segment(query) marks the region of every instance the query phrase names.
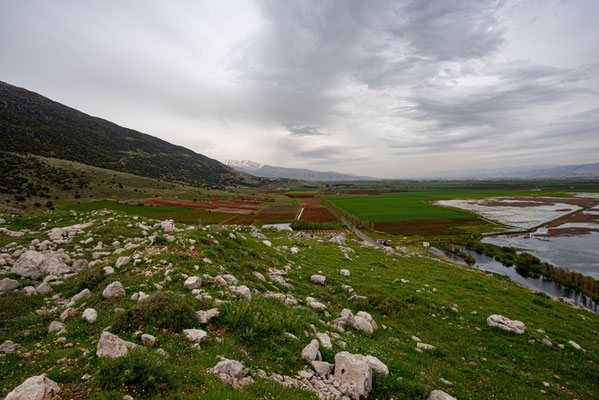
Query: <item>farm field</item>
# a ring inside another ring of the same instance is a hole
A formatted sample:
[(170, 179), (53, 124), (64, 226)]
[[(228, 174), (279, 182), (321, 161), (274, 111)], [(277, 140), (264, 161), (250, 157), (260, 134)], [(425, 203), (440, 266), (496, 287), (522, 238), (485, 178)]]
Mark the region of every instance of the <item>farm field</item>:
[[(546, 188), (533, 186), (525, 187), (518, 187), (507, 182), (502, 185), (498, 184), (467, 187), (444, 183), (405, 187), (399, 189), (395, 192), (369, 195), (365, 194), (351, 195), (352, 190), (338, 190), (334, 192), (342, 194), (331, 195), (324, 193), (326, 199), (342, 209), (364, 221), (373, 223), (373, 230), (394, 234), (417, 235), (453, 234), (466, 232), (477, 234), (481, 233), (501, 231), (502, 226), (490, 223), (469, 212), (436, 206), (430, 203), (437, 201), (464, 198), (478, 198), (520, 196), (555, 196), (566, 191), (574, 191), (578, 189), (567, 187), (561, 189), (550, 184)], [(363, 189), (359, 189), (354, 192), (363, 193), (368, 192)], [(376, 194), (376, 189), (370, 191)]]

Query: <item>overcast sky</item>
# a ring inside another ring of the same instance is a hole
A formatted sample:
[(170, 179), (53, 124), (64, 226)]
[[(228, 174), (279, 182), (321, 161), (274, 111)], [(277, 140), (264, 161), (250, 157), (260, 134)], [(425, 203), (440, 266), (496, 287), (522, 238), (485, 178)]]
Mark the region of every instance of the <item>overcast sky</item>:
[(345, 172), (382, 177), (414, 177), (445, 170), (505, 167), (539, 164), (573, 164), (599, 161), (599, 0), (415, 0), (411, 1), (367, 0), (247, 0), (215, 1), (5, 0), (0, 2), (0, 80), (29, 89), (85, 112), (193, 149), (216, 159), (245, 159), (267, 164)]

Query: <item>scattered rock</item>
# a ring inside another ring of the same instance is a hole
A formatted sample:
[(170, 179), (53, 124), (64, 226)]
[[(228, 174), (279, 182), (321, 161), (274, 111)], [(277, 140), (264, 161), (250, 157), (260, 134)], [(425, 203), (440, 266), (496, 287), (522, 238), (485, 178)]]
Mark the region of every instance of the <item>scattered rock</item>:
[(125, 257), (119, 257), (116, 262), (115, 265), (116, 268), (120, 268), (127, 265), (130, 261), (130, 257), (129, 257), (123, 256)]
[(389, 375), (389, 371), (387, 366), (383, 363), (376, 357), (367, 354), (366, 359), (369, 363), (374, 373)]
[(96, 310), (92, 308), (88, 308), (86, 309), (85, 309), (82, 315), (82, 318), (86, 320), (89, 323), (94, 323), (96, 320), (98, 315)]
[(108, 298), (117, 297), (121, 297), (125, 296), (125, 291), (122, 285), (119, 281), (115, 281), (106, 287), (102, 293), (103, 297)]
[(581, 346), (577, 344), (577, 343), (573, 341), (569, 341), (568, 344), (572, 346), (573, 348), (577, 350), (584, 351)]
[(320, 343), (324, 348), (328, 349), (332, 349), (332, 345), (330, 337), (325, 333), (316, 333), (316, 335)]
[(22, 254), (12, 267), (11, 272), (27, 278), (38, 280), (42, 275), (49, 274), (59, 275), (70, 271), (69, 269), (63, 261), (65, 255), (60, 253), (46, 254), (32, 250), (28, 250)]
[(322, 359), (321, 355), (319, 351), (319, 342), (314, 338), (302, 351), (301, 358), (305, 361), (310, 364), (316, 360), (321, 361)]
[(324, 285), (326, 281), (326, 277), (322, 275), (312, 275), (310, 279), (313, 282), (322, 285)]
[(200, 323), (204, 324), (208, 323), (211, 319), (219, 317), (220, 314), (218, 308), (213, 308), (205, 311), (201, 310), (197, 312), (198, 317), (200, 321)]
[(427, 399), (428, 400), (456, 400), (455, 398), (443, 391), (439, 390), (433, 390), (429, 395)]
[(42, 375), (30, 377), (12, 391), (6, 396), (5, 400), (54, 400), (59, 398), (59, 394), (61, 391), (60, 387), (53, 381), (47, 378), (44, 373)]
[(515, 320), (511, 320), (501, 315), (494, 314), (494, 315), (489, 316), (487, 320), (487, 324), (492, 327), (497, 327), (507, 331), (513, 332), (517, 334), (522, 334), (526, 331), (526, 326), (521, 321)]
[(98, 357), (104, 357), (117, 358), (122, 357), (127, 355), (129, 349), (133, 349), (137, 347), (137, 345), (131, 342), (126, 341), (121, 339), (117, 336), (108, 332), (103, 332), (99, 340), (97, 345), (97, 349), (96, 353)]
[(71, 270), (78, 273), (82, 272), (88, 268), (89, 266), (87, 260), (83, 259), (76, 259), (78, 260), (74, 260), (71, 266)]
[(21, 345), (20, 345), (9, 340), (7, 340), (1, 345), (0, 346), (0, 352), (7, 354), (11, 354), (18, 350), (22, 348)]
[(349, 270), (347, 269), (341, 269), (340, 271), (341, 275), (346, 276), (344, 277), (349, 277), (351, 274)]
[(155, 344), (155, 337), (149, 334), (144, 334), (146, 333), (142, 334), (141, 339), (142, 343), (146, 346), (151, 347)]
[(365, 356), (358, 354), (351, 354), (347, 352), (341, 352), (336, 354), (335, 359), (335, 371), (334, 375), (335, 379), (339, 384), (339, 389), (343, 395), (347, 396), (353, 400), (367, 399), (372, 389), (372, 367)]
[(48, 333), (53, 333), (51, 332), (59, 331), (65, 328), (65, 325), (62, 323), (58, 321), (54, 321), (52, 322), (51, 322), (48, 328)]
[(201, 285), (202, 281), (200, 277), (196, 276), (192, 276), (187, 278), (184, 283), (184, 287), (187, 289), (192, 290), (197, 288)]
[(183, 332), (188, 339), (199, 343), (205, 341), (207, 338), (207, 334), (205, 331), (198, 329), (187, 329), (183, 330)]
[(20, 286), (20, 283), (16, 280), (8, 278), (3, 278), (5, 279), (0, 280), (0, 292), (4, 292), (9, 291), (16, 289)]
[(314, 360), (311, 364), (317, 374), (325, 378), (329, 376), (333, 369), (334, 365), (327, 362)]

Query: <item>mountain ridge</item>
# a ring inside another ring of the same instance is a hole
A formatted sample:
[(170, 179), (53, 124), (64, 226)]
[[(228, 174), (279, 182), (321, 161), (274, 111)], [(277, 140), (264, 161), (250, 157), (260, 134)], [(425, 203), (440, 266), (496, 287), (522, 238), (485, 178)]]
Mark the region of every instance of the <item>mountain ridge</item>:
[(339, 181), (352, 181), (375, 180), (380, 180), (377, 178), (363, 176), (359, 176), (348, 173), (341, 173), (333, 171), (319, 171), (303, 168), (292, 168), (268, 165), (248, 160), (223, 160), (224, 164), (243, 172), (256, 176), (266, 178), (293, 179), (316, 182)]
[(218, 186), (236, 184), (257, 184), (260, 180), (222, 164), (222, 163), (186, 148), (135, 130), (123, 127), (104, 119), (92, 116), (52, 100), (37, 93), (0, 81), (0, 130), (4, 151), (23, 154), (27, 153), (85, 163), (90, 165), (143, 176), (199, 186), (214, 185)]

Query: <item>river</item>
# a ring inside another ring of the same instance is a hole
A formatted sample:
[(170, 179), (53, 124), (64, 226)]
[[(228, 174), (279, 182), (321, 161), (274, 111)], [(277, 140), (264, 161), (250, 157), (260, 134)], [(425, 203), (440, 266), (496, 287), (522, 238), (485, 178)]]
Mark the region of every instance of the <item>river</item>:
[(577, 304), (581, 304), (597, 313), (599, 312), (599, 305), (594, 301), (588, 297), (571, 289), (549, 280), (542, 277), (535, 278), (530, 276), (526, 277), (519, 274), (514, 267), (507, 267), (493, 258), (468, 249), (463, 249), (463, 251), (471, 255), (476, 259), (476, 263), (475, 267), (482, 270), (496, 273), (507, 276), (514, 281), (533, 290), (545, 293), (551, 296), (560, 297), (564, 297), (572, 300)]

